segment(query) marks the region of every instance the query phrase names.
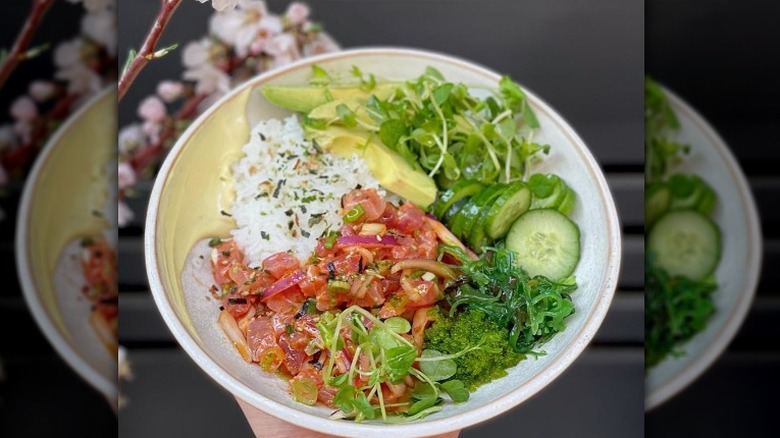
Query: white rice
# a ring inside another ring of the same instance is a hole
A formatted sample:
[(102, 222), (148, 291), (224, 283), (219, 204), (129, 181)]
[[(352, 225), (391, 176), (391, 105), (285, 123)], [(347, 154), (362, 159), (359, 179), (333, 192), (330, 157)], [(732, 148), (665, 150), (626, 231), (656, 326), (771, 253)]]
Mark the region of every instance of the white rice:
[(258, 266), (265, 257), (277, 252), (290, 250), (300, 259), (308, 259), (316, 245), (316, 239), (329, 229), (337, 230), (342, 222), (340, 211), (341, 196), (360, 185), (364, 188), (378, 188), (378, 183), (368, 170), (365, 162), (357, 156), (347, 159), (321, 152), (312, 142), (305, 140), (303, 130), (295, 115), (282, 121), (273, 119), (258, 123), (252, 130), (249, 142), (243, 148), (245, 156), (232, 165), (232, 176), (236, 197), (231, 214), (238, 227), (231, 232), (251, 266)]

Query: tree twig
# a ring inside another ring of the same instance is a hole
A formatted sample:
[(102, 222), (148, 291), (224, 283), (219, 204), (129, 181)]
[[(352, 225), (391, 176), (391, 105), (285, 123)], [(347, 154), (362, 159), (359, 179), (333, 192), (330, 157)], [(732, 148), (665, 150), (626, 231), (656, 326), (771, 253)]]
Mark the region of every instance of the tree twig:
[(161, 0), (161, 7), (157, 17), (144, 42), (140, 50), (133, 59), (125, 71), (121, 73), (121, 77), (118, 86), (118, 100), (121, 101), (133, 82), (141, 71), (151, 60), (155, 58), (156, 46), (163, 32), (175, 11), (181, 2), (181, 0)]
[(35, 35), (44, 17), (54, 2), (54, 0), (32, 0), (32, 8), (9, 54), (0, 67), (0, 90), (18, 65), (24, 58), (27, 50)]

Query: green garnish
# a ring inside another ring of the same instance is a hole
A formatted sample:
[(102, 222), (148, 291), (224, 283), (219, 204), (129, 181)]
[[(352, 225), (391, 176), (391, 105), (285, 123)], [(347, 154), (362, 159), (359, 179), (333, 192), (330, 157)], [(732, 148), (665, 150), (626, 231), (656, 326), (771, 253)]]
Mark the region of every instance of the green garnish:
[(221, 243), (221, 239), (216, 237), (209, 240), (208, 245), (209, 247), (213, 248), (217, 246)]
[(348, 223), (352, 223), (360, 219), (365, 213), (365, 211), (361, 204), (357, 204), (350, 210), (345, 214), (343, 218), (344, 222)]
[(645, 367), (649, 368), (659, 363), (668, 356), (679, 356), (683, 354), (678, 345), (704, 329), (709, 318), (716, 311), (711, 295), (717, 288), (717, 284), (712, 277), (701, 281), (694, 281), (681, 276), (671, 277), (662, 269), (653, 267), (649, 257), (646, 262), (645, 287)]
[(329, 231), (326, 237), (323, 245), (325, 249), (332, 249), (335, 244), (337, 240), (341, 235), (341, 233), (337, 231)]
[[(338, 389), (332, 403), (339, 409), (338, 416), (359, 421), (379, 416), (386, 422), (403, 422), (412, 421), (441, 410), (443, 401), (440, 395), (444, 390), (455, 403), (468, 400), (468, 392), (463, 382), (437, 383), (436, 378), (444, 379), (444, 373), (450, 374), (456, 366), (453, 361), (469, 353), (486, 349), (486, 345), (479, 343), (468, 345), (460, 351), (449, 354), (424, 350), (419, 359), (416, 346), (399, 334), (411, 329), (408, 322), (401, 323), (399, 318), (391, 318), (383, 322), (368, 311), (358, 306), (352, 306), (338, 314), (324, 313), (317, 325), (329, 358), (323, 369), (323, 379), (328, 385)], [(400, 384), (410, 375), (420, 380), (412, 395), (414, 401), (404, 413), (396, 415), (388, 413), (382, 396), (381, 383)], [(337, 354), (345, 346), (342, 338), (345, 328), (351, 332), (351, 339), (356, 345), (350, 369), (345, 373), (337, 376), (333, 374)], [(358, 365), (358, 359), (364, 354), (369, 364), (368, 370)], [(354, 386), (358, 374), (364, 378), (365, 384), (359, 387)], [(428, 375), (425, 369), (437, 371), (438, 375)], [(413, 366), (418, 361), (420, 370)], [(375, 395), (378, 402), (371, 403)]]
[[(399, 83), (395, 92), (384, 100), (371, 95), (364, 106), (357, 109), (341, 104), (336, 107), (337, 117), (332, 120), (317, 120), (304, 117), (304, 126), (308, 129), (322, 130), (331, 125), (340, 125), (377, 134), (383, 144), (400, 155), (415, 169), (437, 178), (442, 183), (451, 182), (461, 178), (476, 179), (485, 183), (518, 181), (523, 179), (530, 160), (540, 151), (547, 153), (549, 146), (532, 142), (528, 139), (530, 131), (539, 128), (539, 123), (521, 87), (508, 77), (500, 79), (498, 94), (482, 97), (474, 97), (465, 84), (449, 82), (434, 68), (428, 67), (423, 75), (415, 80)], [(351, 73), (360, 79), (361, 88), (372, 90), (375, 85), (375, 78), (369, 74), (368, 79), (358, 68)], [(361, 118), (355, 115), (360, 112), (369, 116)]]
[(557, 333), (565, 329), (564, 320), (574, 312), (574, 306), (569, 295), (577, 286), (573, 276), (554, 282), (542, 276), (532, 277), (514, 263), (515, 253), (505, 248), (494, 248), (482, 254), (478, 260), (471, 260), (457, 248), (442, 245), (442, 250), (458, 257), (462, 262), (464, 281), (448, 294), (447, 298), (451, 306), (450, 316), (463, 305), (470, 310), (479, 310), (502, 327), (509, 328), (509, 343), (516, 352), (524, 354), (541, 354), (533, 350), (537, 345), (550, 339)]

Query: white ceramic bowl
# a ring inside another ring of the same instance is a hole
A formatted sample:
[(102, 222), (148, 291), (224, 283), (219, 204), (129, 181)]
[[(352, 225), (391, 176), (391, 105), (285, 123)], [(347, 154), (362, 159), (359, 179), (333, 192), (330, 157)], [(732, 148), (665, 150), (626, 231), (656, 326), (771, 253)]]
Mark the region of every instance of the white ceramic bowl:
[[(69, 117), (50, 139), (36, 160), (26, 182), (18, 211), (16, 235), (16, 253), (17, 267), (24, 297), (39, 327), (58, 353), (78, 374), (103, 395), (115, 410), (117, 402), (117, 358), (106, 348), (89, 323), (91, 307), (80, 288), (86, 283), (78, 258), (80, 254), (79, 239), (104, 233), (110, 239), (116, 222), (111, 220), (111, 214), (116, 215), (116, 209), (108, 206), (112, 203), (108, 174), (110, 163), (114, 162), (116, 139), (116, 93), (114, 89), (106, 89)], [(104, 212), (102, 217), (96, 216), (93, 211)]]
[(234, 223), (218, 211), (229, 206), (230, 194), (228, 165), (240, 155), (240, 149), (248, 139), (251, 121), (290, 114), (266, 102), (258, 89), (267, 84), (306, 84), (314, 63), (332, 72), (348, 72), (353, 65), (387, 79), (409, 79), (419, 76), (427, 66), (434, 66), (449, 80), (462, 82), (475, 87), (496, 88), (500, 75), (469, 62), (436, 53), (394, 48), (369, 48), (341, 52), (305, 60), (254, 78), (225, 96), (197, 119), (180, 138), (161, 168), (151, 195), (146, 224), (145, 251), (151, 290), (163, 318), (183, 348), (206, 373), (233, 394), (267, 413), (304, 427), (342, 436), (366, 437), (393, 436), (424, 436), (464, 428), (497, 415), (523, 402), (551, 382), (568, 367), (590, 342), (608, 310), (616, 286), (620, 259), (620, 229), (613, 201), (602, 173), (585, 145), (569, 125), (545, 103), (530, 91), (528, 96), (542, 126), (536, 140), (552, 145), (552, 152), (537, 169), (553, 171), (563, 176), (580, 196), (572, 215), (582, 230), (582, 256), (576, 273), (581, 288), (572, 295), (577, 311), (568, 321), (568, 328), (543, 347), (549, 353), (537, 360), (530, 359), (509, 370), (509, 375), (478, 389), (467, 403), (446, 406), (443, 411), (411, 424), (394, 425), (371, 422), (359, 423), (327, 420), (331, 411), (324, 406), (310, 407), (294, 402), (288, 393), (286, 382), (242, 361), (217, 327), (218, 303), (208, 299), (208, 263), (197, 268), (206, 278), (199, 286), (192, 278), (191, 250), (198, 242), (202, 251), (205, 239), (215, 236), (227, 236)]
[(702, 177), (718, 194), (719, 202), (713, 217), (720, 228), (722, 244), (721, 259), (715, 274), (718, 282), (718, 288), (712, 295), (717, 310), (709, 321), (704, 331), (696, 335), (682, 346), (684, 356), (670, 357), (648, 371), (646, 378), (645, 391), (645, 409), (650, 410), (677, 394), (691, 383), (709, 367), (726, 348), (740, 327), (750, 307), (760, 273), (762, 248), (761, 232), (757, 209), (746, 179), (725, 143), (711, 126), (689, 105), (669, 90), (665, 90), (670, 104), (679, 119), (681, 127), (675, 139), (691, 146), (691, 153), (674, 171), (694, 173)]

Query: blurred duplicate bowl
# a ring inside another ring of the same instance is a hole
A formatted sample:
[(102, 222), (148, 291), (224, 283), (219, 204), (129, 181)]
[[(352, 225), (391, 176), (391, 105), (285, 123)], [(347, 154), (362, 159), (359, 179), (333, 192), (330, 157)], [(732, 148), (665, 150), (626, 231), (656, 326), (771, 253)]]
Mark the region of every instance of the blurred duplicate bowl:
[(760, 223), (756, 205), (745, 177), (726, 144), (712, 127), (688, 104), (669, 90), (664, 89), (671, 107), (679, 120), (680, 128), (674, 137), (677, 142), (690, 145), (691, 150), (680, 165), (674, 167), (675, 172), (691, 173), (699, 176), (711, 186), (717, 194), (719, 201), (712, 218), (721, 229), (721, 258), (715, 274), (718, 286), (712, 296), (716, 310), (707, 323), (706, 328), (681, 346), (682, 355), (668, 357), (647, 372), (645, 387), (645, 409), (650, 410), (668, 400), (688, 386), (708, 368), (726, 348), (736, 334), (748, 312), (755, 293), (761, 266), (762, 243)]
[(68, 118), (50, 139), (37, 158), (24, 187), (17, 219), (16, 240), (17, 267), (24, 297), (39, 327), (58, 353), (72, 369), (105, 397), (115, 411), (117, 406), (117, 357), (115, 349), (106, 346), (104, 337), (91, 325), (92, 308), (82, 289), (87, 283), (81, 264), (81, 239), (102, 236), (115, 247), (116, 241), (116, 224), (115, 181), (111, 173), (116, 167), (115, 155), (117, 136), (116, 121), (116, 90), (111, 88), (99, 93)]
[[(533, 139), (552, 145), (552, 152), (534, 169), (540, 172), (553, 171), (562, 176), (581, 198), (571, 215), (582, 231), (582, 254), (576, 273), (580, 288), (571, 296), (578, 311), (567, 320), (567, 329), (543, 345), (547, 354), (535, 360), (531, 358), (508, 370), (508, 375), (479, 388), (465, 404), (449, 404), (440, 412), (408, 424), (385, 424), (373, 420), (362, 423), (328, 420), (332, 410), (324, 406), (307, 406), (293, 401), (284, 380), (242, 360), (216, 324), (220, 306), (209, 296), (208, 287), (193, 287), (193, 282), (183, 278), (189, 255), (195, 246), (214, 236), (228, 236), (235, 223), (219, 211), (230, 211), (231, 189), (229, 165), (241, 156), (241, 148), (248, 140), (251, 126), (262, 119), (287, 117), (291, 113), (266, 102), (259, 89), (265, 85), (298, 85), (308, 83), (314, 64), (330, 72), (348, 74), (354, 66), (381, 79), (413, 79), (422, 74), (428, 66), (438, 69), (449, 81), (462, 82), (475, 89), (497, 89), (501, 75), (473, 63), (441, 54), (401, 48), (364, 48), (312, 58), (257, 76), (218, 101), (195, 121), (180, 138), (162, 166), (152, 192), (146, 220), (145, 252), (151, 289), (157, 305), (166, 323), (184, 349), (205, 372), (235, 396), (276, 417), (309, 429), (350, 437), (425, 436), (465, 428), (500, 414), (523, 402), (554, 380), (575, 360), (593, 338), (608, 309), (616, 287), (621, 254), (620, 228), (613, 200), (603, 175), (587, 147), (570, 126), (547, 104), (531, 92), (526, 93), (542, 127)], [(209, 277), (209, 264), (204, 262), (200, 269)]]

